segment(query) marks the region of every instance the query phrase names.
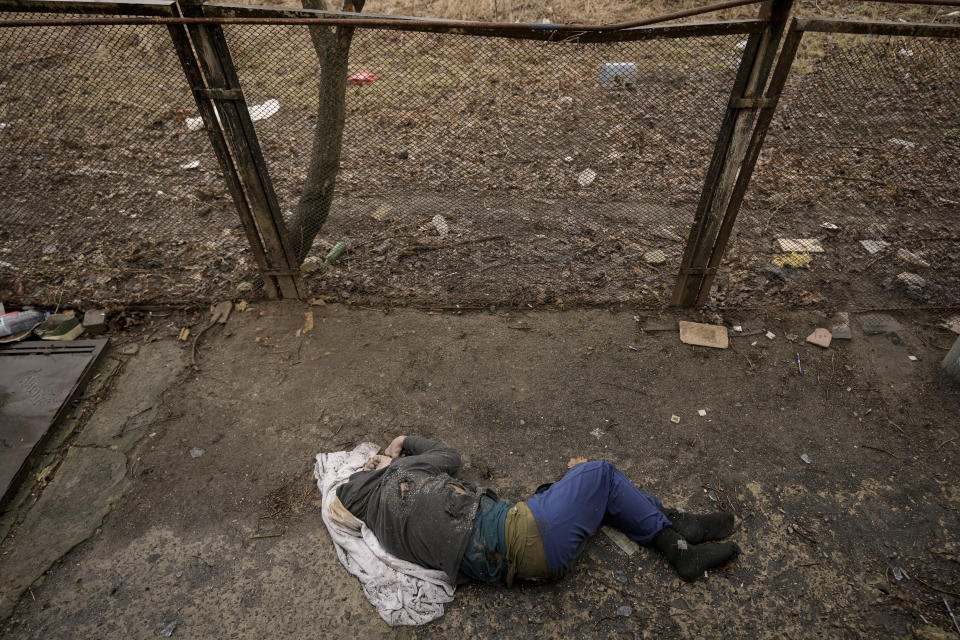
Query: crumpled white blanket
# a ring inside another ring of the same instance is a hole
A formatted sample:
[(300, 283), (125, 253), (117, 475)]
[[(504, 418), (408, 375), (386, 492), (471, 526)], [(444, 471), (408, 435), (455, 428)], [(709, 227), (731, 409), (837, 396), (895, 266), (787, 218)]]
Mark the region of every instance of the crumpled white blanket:
[(362, 469), (364, 462), (377, 453), (380, 447), (372, 443), (362, 443), (353, 450), (317, 454), (314, 475), (322, 495), (322, 518), (334, 543), (339, 559), (347, 571), (359, 579), (366, 596), (384, 621), (391, 626), (424, 624), (442, 616), (445, 603), (452, 601), (456, 586), (444, 572), (423, 567), (395, 557), (382, 548), (372, 531), (361, 521), (344, 510), (346, 517), (335, 517), (330, 507), (337, 487), (346, 482), (351, 474)]

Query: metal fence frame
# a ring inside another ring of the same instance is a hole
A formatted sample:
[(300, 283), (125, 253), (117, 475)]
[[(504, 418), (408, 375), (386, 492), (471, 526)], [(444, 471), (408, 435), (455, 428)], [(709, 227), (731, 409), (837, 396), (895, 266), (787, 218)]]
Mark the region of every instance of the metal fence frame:
[[(748, 36), (678, 272), (672, 303), (683, 308), (706, 304), (765, 138), (802, 39), (806, 32), (960, 38), (960, 26), (790, 17), (794, 0), (770, 0), (762, 5), (758, 19), (663, 25), (658, 23), (728, 7), (755, 4), (761, 0), (733, 0), (638, 21), (608, 25), (521, 24), (429, 19), (329, 11), (264, 7), (183, 0), (37, 0), (0, 0), (0, 11), (98, 16), (94, 17), (0, 20), (0, 27), (111, 24), (166, 24), (264, 282), (267, 297), (304, 298), (306, 293), (278, 203), (223, 30), (223, 24), (332, 25), (548, 41), (558, 43), (600, 43), (737, 34)], [(904, 3), (960, 6), (960, 0), (896, 0)]]

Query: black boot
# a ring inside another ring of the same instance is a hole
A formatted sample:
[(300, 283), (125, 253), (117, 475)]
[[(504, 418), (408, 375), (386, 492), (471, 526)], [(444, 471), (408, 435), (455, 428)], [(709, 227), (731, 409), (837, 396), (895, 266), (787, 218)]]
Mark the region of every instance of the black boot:
[(697, 544), (708, 541), (720, 540), (729, 536), (733, 531), (735, 518), (733, 514), (724, 512), (716, 512), (704, 515), (689, 514), (680, 512), (674, 509), (660, 508), (680, 535), (690, 543)]
[(708, 570), (725, 564), (737, 556), (740, 550), (736, 544), (731, 542), (703, 545), (690, 544), (672, 527), (665, 527), (653, 540), (653, 546), (664, 555), (683, 580), (691, 582)]

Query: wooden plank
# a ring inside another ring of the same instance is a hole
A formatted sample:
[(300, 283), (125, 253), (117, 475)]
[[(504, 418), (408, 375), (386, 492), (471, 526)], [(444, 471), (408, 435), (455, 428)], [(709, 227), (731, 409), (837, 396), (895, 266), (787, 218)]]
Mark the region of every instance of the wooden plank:
[(705, 182), (693, 227), (684, 254), (673, 295), (673, 305), (688, 307), (704, 302), (710, 290), (704, 290), (704, 283), (714, 280), (707, 272), (717, 248), (717, 242), (743, 161), (747, 154), (757, 116), (757, 110), (738, 108), (735, 101), (760, 97), (766, 84), (782, 38), (793, 0), (773, 0), (761, 9), (768, 19), (766, 28), (761, 34), (751, 36), (744, 53), (712, 160)]
[(0, 12), (22, 12), (68, 14), (101, 15), (135, 15), (158, 16), (177, 16), (176, 2), (168, 0), (111, 0), (102, 2), (97, 0), (0, 0)]
[[(186, 29), (183, 25), (167, 25), (188, 84), (193, 90), (194, 97), (228, 188), (237, 210), (256, 263), (262, 273), (269, 268), (262, 243), (231, 156), (213, 105), (203, 93), (204, 78), (193, 52)], [(265, 294), (271, 298), (277, 298), (277, 289), (273, 278), (264, 278)]]
[[(288, 241), (277, 198), (273, 189), (237, 75), (220, 25), (190, 24), (187, 28), (209, 88), (241, 91), (240, 99), (214, 99), (224, 133), (263, 246), (268, 269), (264, 279), (274, 278), (283, 298), (299, 298), (306, 296), (299, 270)], [(183, 3), (184, 14), (198, 17), (203, 15), (203, 9), (199, 4)]]

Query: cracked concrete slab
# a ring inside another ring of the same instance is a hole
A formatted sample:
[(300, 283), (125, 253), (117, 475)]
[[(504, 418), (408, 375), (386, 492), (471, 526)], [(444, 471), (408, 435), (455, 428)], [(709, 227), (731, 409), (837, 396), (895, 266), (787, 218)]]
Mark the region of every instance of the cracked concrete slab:
[(144, 434), (145, 427), (152, 423), (160, 403), (160, 396), (184, 370), (185, 358), (183, 348), (173, 341), (159, 341), (144, 346), (126, 363), (127, 370), (136, 370), (138, 375), (121, 377), (109, 398), (99, 407), (78, 437), (77, 444), (83, 446), (115, 447), (122, 451), (128, 451)]
[(92, 534), (100, 525), (113, 504), (127, 489), (126, 470), (127, 459), (124, 454), (106, 449), (91, 447), (72, 447), (67, 453), (53, 480), (19, 526), (15, 537), (8, 539), (4, 545), (4, 553), (0, 558), (0, 574), (4, 577), (0, 588), (0, 619), (8, 617), (22, 593), (61, 557)]

